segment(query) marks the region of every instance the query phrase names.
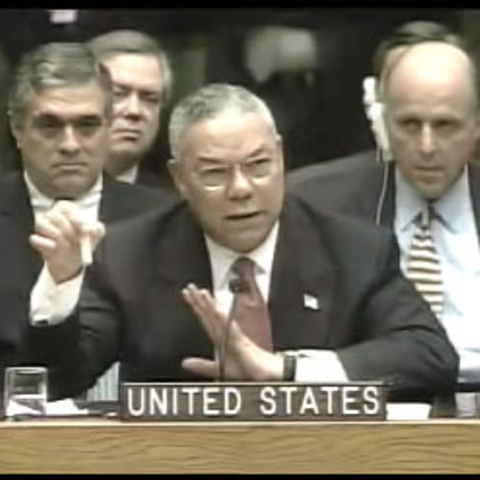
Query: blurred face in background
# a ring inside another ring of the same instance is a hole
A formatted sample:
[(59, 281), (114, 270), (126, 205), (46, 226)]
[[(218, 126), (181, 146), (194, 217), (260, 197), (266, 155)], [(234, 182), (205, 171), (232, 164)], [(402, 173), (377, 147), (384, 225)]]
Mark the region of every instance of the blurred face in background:
[(98, 84), (93, 82), (82, 85), (68, 86), (47, 89), (34, 95), (29, 99), (22, 122), (12, 129), (21, 153), (24, 168), (35, 185), (41, 192), (51, 198), (76, 198), (89, 190), (101, 174), (108, 152), (110, 119), (107, 115), (106, 108), (107, 99), (104, 92)]
[(114, 176), (126, 170), (139, 161), (150, 149), (158, 133), (160, 124), (160, 114), (163, 101), (164, 79), (158, 58), (154, 55), (130, 53), (113, 54), (102, 61), (110, 73), (114, 86), (114, 115), (111, 128), (110, 153), (106, 168)]

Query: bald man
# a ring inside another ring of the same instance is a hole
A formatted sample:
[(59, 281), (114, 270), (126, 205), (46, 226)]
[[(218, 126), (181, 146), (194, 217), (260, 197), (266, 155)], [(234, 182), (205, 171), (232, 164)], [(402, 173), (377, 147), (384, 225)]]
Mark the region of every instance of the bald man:
[[(434, 305), (426, 292), (423, 296), (437, 312), (437, 317), (446, 329), (460, 356), (459, 383), (480, 383), (480, 321), (479, 317), (480, 267), (479, 228), (480, 222), (480, 168), (473, 161), (479, 135), (478, 72), (473, 60), (457, 38), (455, 41), (428, 41), (399, 50), (388, 64), (379, 80), (379, 96), (384, 105), (384, 119), (394, 162), (382, 163), (372, 161), (349, 171), (344, 169), (340, 173), (311, 181), (307, 188), (300, 186), (301, 196), (319, 207), (325, 206), (393, 228), (401, 249), (401, 268), (419, 289), (441, 287), (438, 304)], [(430, 228), (438, 270), (434, 276), (420, 280), (412, 278), (412, 244), (422, 212), (431, 212)], [(471, 415), (474, 407), (465, 394), (456, 396), (460, 415)], [(335, 202), (326, 196), (336, 195)]]

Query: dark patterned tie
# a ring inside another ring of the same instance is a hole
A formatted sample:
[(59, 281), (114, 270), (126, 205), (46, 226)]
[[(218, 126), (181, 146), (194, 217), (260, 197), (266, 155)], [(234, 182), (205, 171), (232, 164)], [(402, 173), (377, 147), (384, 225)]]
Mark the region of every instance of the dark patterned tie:
[(428, 303), (439, 319), (442, 315), (444, 299), (442, 273), (440, 259), (433, 241), (431, 227), (431, 222), (434, 215), (433, 209), (430, 207), (422, 212), (417, 220), (417, 227), (411, 243), (407, 264), (406, 276), (414, 285), (416, 289)]
[(230, 313), (230, 317), (236, 321), (247, 336), (262, 348), (272, 351), (273, 347), (271, 327), (271, 323), (267, 307), (255, 279), (254, 272), (254, 262), (250, 259), (245, 257), (241, 257), (236, 260), (232, 266), (233, 279), (230, 283), (230, 287), (234, 295), (233, 303)]

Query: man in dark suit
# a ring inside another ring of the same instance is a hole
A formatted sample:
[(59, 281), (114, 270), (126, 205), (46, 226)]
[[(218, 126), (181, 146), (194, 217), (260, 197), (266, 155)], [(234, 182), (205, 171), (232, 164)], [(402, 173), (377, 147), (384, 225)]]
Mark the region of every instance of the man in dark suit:
[[(15, 305), (28, 307), (30, 291), (41, 270), (42, 259), (29, 243), (29, 235), (33, 232), (35, 223), (60, 199), (69, 199), (78, 206), (84, 216), (110, 224), (138, 215), (167, 201), (167, 195), (147, 188), (129, 185), (113, 180), (102, 171), (109, 147), (108, 130), (112, 113), (112, 88), (108, 72), (97, 63), (88, 49), (83, 44), (60, 43), (41, 46), (22, 57), (11, 90), (9, 108), (11, 127), (21, 155), (22, 171), (5, 175), (0, 181), (0, 214), (6, 217), (18, 233), (13, 246), (13, 236), (7, 233), (9, 246), (2, 250), (3, 275), (8, 292), (18, 291), (17, 296), (23, 299)], [(15, 322), (17, 346), (20, 346), (27, 325), (23, 312), (11, 306), (11, 302), (1, 302), (0, 309), (2, 322)], [(10, 258), (10, 253), (14, 248), (19, 254)], [(18, 256), (22, 262), (12, 262)]]
[[(299, 196), (313, 204), (359, 217), (390, 227), (394, 230), (401, 249), (401, 267), (408, 275), (412, 270), (412, 252), (418, 215), (423, 211), (433, 212), (430, 229), (442, 276), (442, 308), (439, 316), (460, 355), (459, 381), (464, 389), (480, 382), (480, 353), (477, 322), (480, 257), (479, 241), (480, 209), (480, 169), (474, 159), (480, 133), (478, 98), (478, 73), (476, 65), (460, 38), (450, 34), (443, 38), (422, 41), (402, 49), (400, 53), (381, 74), (379, 80), (380, 99), (383, 103), (385, 125), (393, 161), (377, 163), (372, 155), (366, 157), (357, 166), (323, 174), (319, 167), (315, 176), (300, 182), (293, 188)], [(468, 407), (467, 395), (456, 395), (460, 415), (473, 415), (477, 409), (473, 401)], [(416, 274), (411, 276), (419, 291), (425, 290), (425, 283), (414, 279)]]
[(172, 74), (167, 55), (156, 39), (142, 32), (124, 29), (107, 32), (91, 39), (88, 44), (99, 61), (109, 70), (114, 87), (114, 100), (113, 117), (110, 130), (111, 136), (110, 152), (106, 164), (106, 170), (117, 179), (125, 182), (165, 188), (175, 193), (167, 167), (167, 158), (162, 150), (160, 140), (162, 114), (169, 102), (172, 86)]
[[(456, 356), (439, 323), (399, 271), (396, 246), (391, 235), (357, 221), (321, 214), (284, 194), (283, 155), (274, 120), (264, 102), (243, 88), (218, 83), (202, 88), (178, 104), (170, 122), (171, 170), (180, 193), (185, 200), (166, 211), (154, 212), (110, 230), (98, 252), (98, 261), (87, 273), (79, 311), (75, 309), (82, 280), (78, 238), (87, 231), (98, 236), (100, 225), (83, 223), (74, 210), (57, 209), (31, 240), (46, 258), (55, 298), (57, 289), (72, 288), (58, 307), (32, 301), (30, 356), (50, 365), (52, 396), (71, 395), (88, 386), (115, 360), (120, 359), (124, 381), (180, 381), (219, 376), (232, 379), (321, 381), (384, 380), (391, 383), (395, 392), (449, 390), (456, 375)], [(251, 265), (259, 303), (268, 303), (271, 333), (270, 346), (261, 348), (259, 337), (249, 336), (239, 317), (227, 319), (242, 291), (252, 292), (254, 286), (234, 288), (232, 282), (239, 279), (234, 269), (239, 257)], [(49, 220), (59, 226), (54, 232), (49, 226)]]

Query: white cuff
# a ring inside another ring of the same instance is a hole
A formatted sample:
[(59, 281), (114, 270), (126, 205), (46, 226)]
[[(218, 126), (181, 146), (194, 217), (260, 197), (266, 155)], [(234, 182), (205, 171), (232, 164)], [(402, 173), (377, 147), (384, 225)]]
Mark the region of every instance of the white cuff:
[(30, 300), (30, 321), (32, 325), (39, 325), (43, 324), (54, 325), (61, 323), (72, 313), (79, 299), (84, 276), (84, 270), (71, 280), (58, 284), (55, 282), (46, 266), (44, 266), (35, 285), (32, 290)]
[(344, 383), (349, 381), (348, 377), (336, 353), (332, 351), (322, 350), (297, 350), (287, 352), (297, 355), (297, 361), (295, 377), (295, 381), (302, 382), (329, 383)]

